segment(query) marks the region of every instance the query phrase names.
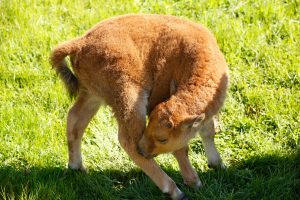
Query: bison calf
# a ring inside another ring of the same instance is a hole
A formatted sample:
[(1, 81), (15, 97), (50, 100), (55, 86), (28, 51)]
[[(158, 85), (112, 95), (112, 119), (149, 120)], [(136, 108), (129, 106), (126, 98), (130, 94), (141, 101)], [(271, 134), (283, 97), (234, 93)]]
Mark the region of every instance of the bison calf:
[[(118, 136), (121, 145), (135, 163), (147, 174), (164, 193), (168, 193), (172, 199), (187, 199), (174, 182), (159, 166), (152, 157), (162, 153), (172, 152), (179, 164), (180, 171), (186, 184), (192, 187), (199, 187), (201, 183), (197, 174), (188, 158), (188, 142), (199, 130), (208, 160), (209, 166), (216, 168), (224, 166), (214, 143), (215, 132), (212, 117), (217, 114), (224, 102), (228, 83), (228, 67), (214, 37), (205, 27), (190, 21), (171, 16), (157, 15), (126, 15), (105, 20), (95, 26), (83, 36), (61, 44), (54, 49), (51, 58), (52, 65), (64, 82), (70, 94), (77, 97), (75, 103), (69, 112), (67, 120), (67, 136), (69, 155), (69, 168), (85, 170), (82, 161), (80, 146), (82, 137), (85, 129), (101, 104), (105, 103), (111, 107), (117, 119), (119, 131)], [(66, 56), (70, 57), (73, 73), (68, 67), (64, 60)], [(149, 114), (149, 122), (146, 126), (146, 118)]]

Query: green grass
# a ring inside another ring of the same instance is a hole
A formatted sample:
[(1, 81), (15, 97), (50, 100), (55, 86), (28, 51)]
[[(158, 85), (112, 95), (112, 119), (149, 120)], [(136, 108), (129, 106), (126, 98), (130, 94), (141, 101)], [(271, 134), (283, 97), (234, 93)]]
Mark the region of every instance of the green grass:
[(97, 22), (112, 16), (128, 13), (157, 13), (170, 14), (194, 20), (207, 26), (214, 32), (230, 66), (231, 83), (226, 104), (220, 115), (220, 130), (215, 140), (228, 169), (223, 171), (215, 171), (208, 169), (200, 138), (195, 138), (191, 143), (191, 159), (204, 185), (202, 189), (195, 191), (184, 186), (175, 161), (171, 155), (158, 156), (158, 161), (166, 172), (171, 176), (190, 199), (300, 199), (300, 18), (300, 0), (281, 1), (277, 0), (245, 1), (231, 0), (177, 1), (173, 0), (161, 1), (128, 1), (122, 0), (104, 1), (88, 0), (84, 1), (38, 0), (0, 0), (0, 199), (161, 199), (165, 198), (156, 186), (130, 160), (118, 144), (116, 123), (109, 108), (103, 106), (87, 129), (83, 144), (84, 161), (90, 171), (87, 175), (66, 170), (67, 150), (65, 134), (66, 114), (72, 104), (62, 84), (48, 63), (48, 57), (51, 50), (56, 44), (82, 34)]

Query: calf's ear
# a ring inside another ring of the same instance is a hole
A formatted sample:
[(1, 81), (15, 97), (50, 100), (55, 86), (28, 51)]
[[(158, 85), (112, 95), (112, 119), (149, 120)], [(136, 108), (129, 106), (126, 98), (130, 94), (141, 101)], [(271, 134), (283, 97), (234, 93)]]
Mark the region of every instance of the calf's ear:
[(200, 127), (202, 123), (205, 118), (205, 114), (203, 112), (202, 114), (194, 116), (191, 116), (184, 120), (182, 127), (183, 129), (187, 130), (193, 128), (200, 128)]
[(161, 126), (167, 128), (168, 129), (172, 129), (174, 125), (172, 120), (170, 119), (161, 119), (159, 122)]

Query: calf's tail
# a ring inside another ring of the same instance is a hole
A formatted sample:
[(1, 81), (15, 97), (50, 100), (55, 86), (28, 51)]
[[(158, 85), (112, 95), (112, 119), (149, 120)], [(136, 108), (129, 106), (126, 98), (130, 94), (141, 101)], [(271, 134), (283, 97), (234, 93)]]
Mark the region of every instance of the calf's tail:
[(76, 97), (79, 91), (79, 82), (75, 75), (74, 74), (68, 66), (65, 60), (65, 56), (66, 57), (77, 52), (78, 48), (79, 48), (78, 39), (73, 40), (69, 41), (59, 44), (52, 52), (50, 58), (50, 62), (52, 66), (56, 71), (59, 76), (64, 83), (71, 98), (72, 97)]

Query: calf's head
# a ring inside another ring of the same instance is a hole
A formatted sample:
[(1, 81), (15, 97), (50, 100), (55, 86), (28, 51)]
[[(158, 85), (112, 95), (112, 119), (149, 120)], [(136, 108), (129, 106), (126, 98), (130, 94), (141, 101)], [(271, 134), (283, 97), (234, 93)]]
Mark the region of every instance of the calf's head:
[(164, 105), (159, 105), (150, 113), (149, 121), (143, 135), (138, 144), (138, 152), (146, 158), (150, 158), (154, 157), (159, 154), (175, 151), (185, 146), (191, 138), (195, 136), (196, 132), (200, 129), (204, 122), (205, 114), (190, 116), (185, 114), (179, 110), (172, 112), (166, 109)]

